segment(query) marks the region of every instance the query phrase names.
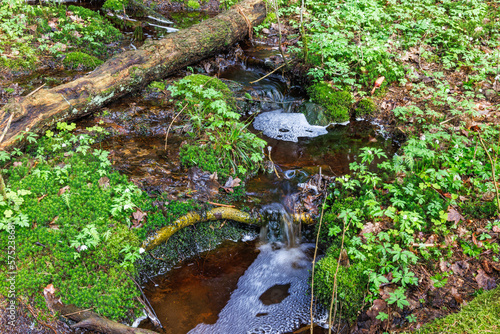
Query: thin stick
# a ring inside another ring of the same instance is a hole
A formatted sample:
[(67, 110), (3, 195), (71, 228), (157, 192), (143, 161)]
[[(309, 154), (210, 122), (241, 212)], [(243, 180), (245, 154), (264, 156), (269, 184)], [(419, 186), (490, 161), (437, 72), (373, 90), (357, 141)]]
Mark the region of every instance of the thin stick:
[(487, 149), (479, 132), (478, 131), (478, 136), (480, 140), (481, 144), (487, 155), (490, 161), (491, 165), (492, 175), (493, 179), (493, 183), (495, 187), (497, 206), (498, 213), (500, 216), (500, 196), (498, 186), (496, 181), (495, 168), (495, 164), (496, 160), (495, 158), (495, 162), (494, 162), (489, 153)]
[(315, 250), (312, 263), (312, 271), (311, 292), (311, 297), (310, 312), (311, 324), (310, 333), (313, 334), (313, 323), (314, 319), (313, 314), (314, 288), (314, 276), (315, 266), (317, 254), (318, 245), (319, 241), (319, 237), (321, 229), (323, 217), (325, 206), (326, 200), (328, 196), (328, 192), (327, 194), (326, 192), (322, 207), (317, 235), (316, 238)]
[(278, 38), (279, 48), (280, 52), (286, 66), (288, 67), (288, 62), (285, 57), (285, 55), (282, 44), (282, 37), (280, 20), (279, 13), (279, 9), (277, 0), (274, 0), (275, 9), (275, 13), (277, 20), (278, 26), (278, 30), (279, 40)]
[(346, 227), (345, 223), (345, 219), (344, 221), (344, 225), (341, 244), (336, 270), (334, 277), (334, 284), (333, 288), (332, 297), (329, 314), (330, 319), (329, 320), (329, 334), (331, 334), (331, 330), (334, 319), (336, 316), (337, 307), (337, 303), (335, 300), (335, 311), (332, 319), (332, 312), (334, 301), (336, 298), (337, 284), (337, 280), (338, 272), (342, 255), (342, 252), (344, 244), (345, 237), (345, 233), (349, 226), (351, 221), (349, 221), (349, 223)]
[(186, 103), (184, 107), (178, 112), (172, 120), (167, 130), (165, 140), (165, 151), (167, 150), (168, 142), (168, 135), (171, 127), (174, 122), (177, 118), (184, 110), (188, 105), (188, 103)]
[(14, 114), (12, 112), (8, 120), (6, 127), (4, 129), (2, 134), (0, 138), (0, 145), (3, 140), (6, 134), (10, 127), (12, 119), (13, 119)]
[(223, 207), (234, 208), (236, 207), (234, 205), (230, 205), (218, 203), (213, 202), (209, 201), (207, 201), (207, 203), (217, 206)]
[(96, 307), (92, 307), (87, 309), (81, 310), (67, 314), (61, 315), (64, 317), (65, 317), (76, 314), (84, 312), (89, 311), (95, 308)]
[(46, 83), (44, 83), (44, 84), (33, 91), (26, 95), (26, 97), (28, 97), (34, 94), (46, 85)]
[[(0, 192), (5, 202), (7, 200), (7, 196), (5, 182), (3, 178), (3, 176), (0, 172)], [(4, 138), (10, 127), (13, 117), (14, 113), (11, 113), (5, 128), (4, 129), (0, 138), (0, 143), (2, 142)]]
[(283, 64), (272, 71), (259, 79), (249, 82), (252, 84), (258, 82), (263, 79), (272, 74), (278, 70), (286, 65), (286, 63)]

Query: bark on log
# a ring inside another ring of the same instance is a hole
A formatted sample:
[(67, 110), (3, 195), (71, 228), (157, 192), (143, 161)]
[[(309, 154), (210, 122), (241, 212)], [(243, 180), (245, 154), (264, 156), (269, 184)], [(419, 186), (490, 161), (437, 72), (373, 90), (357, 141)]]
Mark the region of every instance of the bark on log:
[(147, 41), (144, 46), (134, 51), (128, 51), (113, 57), (86, 76), (51, 89), (41, 90), (30, 96), (25, 97), (21, 101), (8, 104), (0, 110), (0, 129), (5, 128), (10, 115), (15, 114), (10, 129), (0, 148), (4, 150), (22, 144), (16, 137), (23, 131), (41, 133), (54, 126), (57, 122), (73, 120), (92, 113), (107, 104), (143, 87), (152, 81), (161, 79), (186, 66), (204, 59), (246, 37), (254, 25), (261, 23), (266, 15), (266, 6), (262, 0), (244, 0), (231, 9), (215, 17), (204, 21), (188, 29), (182, 30), (158, 41)]
[[(172, 225), (163, 227), (147, 238), (143, 243), (142, 248), (149, 251), (157, 247), (161, 244), (166, 242), (174, 234), (183, 228), (200, 222), (211, 221), (226, 219), (248, 224), (260, 225), (261, 222), (260, 217), (253, 217), (248, 213), (232, 208), (224, 207), (213, 209), (202, 214), (191, 212), (177, 219)], [(293, 218), (295, 222), (302, 222), (308, 224), (312, 224), (313, 220), (308, 214), (294, 214)]]
[(59, 313), (62, 316), (78, 323), (71, 325), (71, 328), (83, 328), (107, 334), (158, 334), (157, 332), (145, 329), (131, 327), (108, 319), (104, 318), (93, 312), (88, 310), (83, 310), (73, 305), (67, 305), (62, 303), (60, 299), (55, 297), (55, 289), (51, 283), (48, 286), (44, 288), (44, 295), (47, 306), (51, 311)]

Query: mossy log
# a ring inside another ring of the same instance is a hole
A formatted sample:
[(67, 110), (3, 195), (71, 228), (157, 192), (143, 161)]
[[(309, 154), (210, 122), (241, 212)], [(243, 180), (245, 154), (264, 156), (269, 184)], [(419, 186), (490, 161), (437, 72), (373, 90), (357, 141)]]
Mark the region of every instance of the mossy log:
[(73, 305), (69, 305), (62, 303), (61, 299), (55, 297), (55, 289), (51, 283), (44, 290), (44, 295), (47, 306), (52, 312), (58, 313), (62, 316), (75, 322), (77, 322), (69, 327), (74, 328), (82, 328), (107, 334), (158, 334), (157, 332), (145, 329), (132, 327), (104, 318), (89, 310), (83, 310)]
[(186, 66), (206, 58), (246, 37), (254, 26), (260, 24), (266, 16), (266, 7), (263, 0), (244, 0), (228, 11), (191, 27), (172, 34), (158, 41), (146, 41), (142, 47), (136, 50), (124, 52), (113, 57), (89, 74), (71, 82), (49, 89), (40, 90), (30, 96), (26, 96), (19, 101), (7, 104), (0, 111), (0, 130), (6, 127), (10, 115), (14, 114), (11, 127), (0, 147), (4, 150), (23, 145), (22, 141), (18, 139), (18, 135), (25, 130), (40, 134), (53, 127), (57, 122), (70, 121), (95, 112), (105, 105), (145, 86), (152, 81), (161, 79)]
[[(242, 223), (257, 225), (261, 225), (261, 217), (253, 217), (248, 213), (232, 208), (223, 207), (221, 208), (216, 208), (201, 214), (195, 212), (191, 212), (179, 218), (171, 225), (163, 227), (145, 240), (142, 246), (144, 249), (149, 251), (157, 247), (161, 244), (166, 242), (174, 234), (183, 228), (201, 222), (212, 221), (225, 219), (226, 220), (231, 220)], [(294, 214), (293, 217), (294, 221), (309, 224), (313, 224), (313, 220), (308, 214)]]

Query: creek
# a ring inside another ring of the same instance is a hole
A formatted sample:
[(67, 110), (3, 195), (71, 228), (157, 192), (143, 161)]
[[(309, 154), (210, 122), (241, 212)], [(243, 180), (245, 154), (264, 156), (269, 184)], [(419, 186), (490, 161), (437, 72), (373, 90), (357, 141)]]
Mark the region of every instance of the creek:
[[(295, 225), (290, 217), (290, 201), (314, 175), (341, 176), (349, 173), (349, 164), (356, 161), (362, 147), (380, 147), (389, 155), (393, 155), (400, 146), (379, 124), (365, 120), (352, 120), (346, 124), (331, 125), (310, 136), (305, 132), (289, 137), (278, 134), (265, 136), (261, 125), (249, 128), (267, 142), (269, 148), (266, 153), (273, 159), (275, 170), (260, 173), (246, 182), (246, 196), (235, 205), (241, 207), (258, 208), (268, 219), (258, 238), (248, 236), (240, 240), (224, 242), (215, 249), (200, 253), (175, 267), (166, 269), (166, 273), (148, 278), (143, 286), (144, 291), (163, 327), (158, 329), (147, 319), (138, 326), (164, 333), (182, 334), (187, 333), (290, 333), (310, 323), (310, 306), (309, 283), (314, 239), (310, 232), (302, 234), (300, 225)], [(160, 98), (144, 93), (130, 96), (110, 105), (97, 114), (78, 121), (77, 131), (97, 124), (111, 130), (111, 134), (98, 144), (110, 153), (114, 168), (147, 191), (167, 193), (170, 201), (183, 198), (190, 193), (188, 174), (179, 162), (179, 149), (184, 139), (182, 125), (177, 125), (169, 136), (168, 149), (164, 149), (166, 129), (176, 112), (172, 107), (163, 105)], [(253, 103), (246, 108), (244, 117), (251, 123), (258, 114), (273, 112), (273, 119), (289, 119), (283, 124), (269, 126), (284, 134), (294, 133), (297, 123), (304, 130), (305, 125), (296, 119), (300, 106), (308, 100), (303, 89), (278, 72), (256, 82), (270, 71), (268, 67), (280, 57), (277, 49), (263, 45), (242, 44), (238, 57), (220, 57), (218, 74), (240, 97), (249, 94), (259, 103)], [(193, 16), (188, 13), (176, 13), (174, 27), (186, 27), (210, 15)], [(320, 306), (315, 307), (315, 333), (323, 333), (327, 312)], [(158, 37), (158, 30), (145, 30), (146, 37)], [(29, 85), (38, 86), (40, 78), (28, 78)], [(203, 72), (203, 67), (193, 66), (195, 71)], [(129, 39), (126, 48), (133, 48)], [(266, 126), (270, 119), (261, 122)], [(126, 32), (130, 39), (132, 32)]]
[[(263, 172), (248, 180), (246, 196), (235, 205), (257, 208), (267, 215), (268, 226), (262, 229), (260, 238), (253, 240), (226, 241), (215, 250), (207, 251), (185, 261), (161, 275), (149, 278), (143, 287), (145, 293), (164, 328), (155, 328), (148, 319), (139, 326), (165, 333), (290, 333), (310, 322), (310, 297), (308, 293), (312, 255), (314, 249), (312, 233), (301, 235), (299, 226), (294, 226), (288, 217), (287, 202), (314, 175), (320, 173), (331, 177), (349, 174), (349, 163), (356, 161), (361, 147), (380, 147), (389, 155), (393, 155), (399, 145), (384, 130), (382, 126), (363, 120), (354, 120), (347, 124), (331, 126), (323, 135), (309, 138), (299, 138), (296, 142), (270, 138), (255, 129), (250, 129), (267, 141), (277, 172)], [(187, 171), (180, 166), (178, 152), (184, 136), (178, 133), (170, 134), (168, 150), (163, 150), (165, 129), (174, 114), (171, 110), (158, 105), (154, 100), (142, 99), (135, 96), (110, 105), (103, 114), (85, 119), (78, 124), (79, 128), (100, 124), (113, 129), (114, 134), (104, 140), (100, 145), (111, 152), (114, 167), (147, 190), (168, 192), (172, 200), (184, 196), (189, 192)], [(247, 61), (257, 54), (252, 46), (249, 51), (243, 50), (246, 60), (229, 62), (219, 77), (229, 80), (238, 90), (267, 101), (250, 108), (245, 117), (251, 120), (255, 113), (279, 109), (294, 112), (306, 98), (299, 87), (294, 86), (279, 74), (272, 75), (256, 83), (250, 83), (269, 71), (256, 65), (260, 61)], [(261, 64), (276, 54), (276, 50), (260, 46)], [(324, 325), (326, 317), (325, 309), (317, 308), (314, 323)], [(314, 332), (322, 334), (323, 328), (317, 327)]]

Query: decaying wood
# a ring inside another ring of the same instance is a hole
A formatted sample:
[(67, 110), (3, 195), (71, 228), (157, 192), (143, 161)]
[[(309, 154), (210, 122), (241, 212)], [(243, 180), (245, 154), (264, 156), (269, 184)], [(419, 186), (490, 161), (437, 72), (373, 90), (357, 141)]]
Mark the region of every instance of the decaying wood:
[[(243, 223), (257, 225), (261, 225), (261, 221), (260, 217), (253, 217), (248, 213), (232, 208), (224, 207), (220, 207), (211, 210), (204, 213), (190, 212), (179, 218), (171, 225), (163, 227), (145, 240), (142, 246), (145, 250), (151, 250), (166, 242), (174, 234), (183, 228), (197, 223), (209, 221), (222, 220), (231, 220)], [(295, 222), (301, 222), (307, 224), (313, 224), (313, 219), (308, 214), (294, 214), (293, 218)]]
[(73, 328), (83, 328), (107, 334), (158, 334), (157, 332), (145, 329), (131, 327), (108, 319), (104, 318), (89, 310), (83, 310), (73, 305), (67, 305), (62, 303), (61, 299), (55, 297), (55, 289), (51, 283), (44, 290), (44, 296), (48, 307), (52, 312), (56, 312), (65, 318), (78, 322), (70, 326)]
[(143, 87), (152, 81), (161, 79), (186, 66), (206, 58), (246, 37), (250, 28), (264, 21), (266, 13), (266, 6), (262, 0), (242, 0), (236, 9), (231, 9), (215, 17), (156, 41), (148, 41), (138, 50), (124, 52), (113, 57), (89, 74), (76, 80), (50, 89), (40, 90), (31, 96), (23, 98), (20, 102), (13, 102), (6, 105), (0, 110), (0, 129), (5, 128), (10, 115), (14, 114), (11, 128), (0, 148), (4, 150), (22, 144), (16, 137), (23, 131), (42, 133), (54, 126), (57, 122), (73, 120), (92, 113), (107, 104)]

